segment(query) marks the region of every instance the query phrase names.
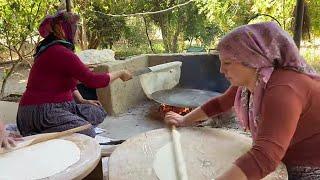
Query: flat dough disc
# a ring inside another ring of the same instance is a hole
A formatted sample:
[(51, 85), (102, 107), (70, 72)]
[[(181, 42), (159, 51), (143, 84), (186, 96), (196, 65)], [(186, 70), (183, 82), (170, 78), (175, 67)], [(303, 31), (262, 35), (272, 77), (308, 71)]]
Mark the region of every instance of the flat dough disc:
[[(251, 147), (251, 139), (237, 132), (230, 130), (226, 130), (210, 128), (179, 128), (180, 138), (184, 160), (188, 177), (189, 180), (207, 180), (215, 178), (229, 168), (237, 158), (248, 151)], [(167, 129), (157, 129), (140, 134), (127, 140), (116, 148), (114, 152), (111, 155), (108, 163), (109, 167), (109, 180), (159, 180), (155, 169), (153, 165), (155, 160), (158, 158), (157, 152), (164, 146), (172, 140), (171, 130)], [(286, 168), (283, 164), (280, 164), (276, 171), (264, 178), (264, 180), (283, 180), (288, 179)], [(163, 166), (164, 169), (169, 164)]]
[(166, 144), (166, 145), (159, 149), (157, 153), (156, 154), (153, 164), (153, 168), (159, 180), (177, 180), (178, 178), (176, 171), (177, 172), (175, 165), (174, 155), (173, 148), (173, 144), (170, 142)]
[(146, 95), (149, 99), (152, 99), (151, 94), (158, 91), (162, 90), (171, 89), (175, 87), (179, 82), (181, 73), (181, 71), (180, 67), (175, 67), (171, 69), (170, 70), (157, 72), (152, 72), (145, 74), (139, 76), (141, 85)]
[(61, 172), (77, 162), (80, 158), (80, 150), (76, 144), (70, 141), (66, 140), (59, 139), (55, 139), (40, 143), (30, 146), (11, 152), (0, 155), (0, 180), (11, 180), (18, 179), (16, 180), (27, 179), (39, 179), (46, 178)]

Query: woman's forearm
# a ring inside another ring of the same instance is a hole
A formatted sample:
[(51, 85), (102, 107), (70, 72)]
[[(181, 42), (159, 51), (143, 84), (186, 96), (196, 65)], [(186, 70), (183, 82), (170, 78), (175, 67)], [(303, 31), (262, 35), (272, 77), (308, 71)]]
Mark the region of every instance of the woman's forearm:
[(84, 100), (82, 96), (78, 90), (74, 90), (73, 92), (73, 96), (74, 100), (78, 103), (80, 103)]
[(110, 73), (109, 74), (110, 78), (110, 82), (112, 82), (117, 79), (121, 77), (124, 72), (122, 71), (124, 70), (119, 70), (121, 71), (117, 71)]
[(247, 180), (247, 178), (243, 171), (237, 166), (235, 165), (231, 165), (233, 166), (224, 173), (214, 180), (232, 180), (230, 179), (235, 180)]
[(208, 117), (205, 113), (201, 108), (202, 107), (198, 107), (183, 117), (183, 119), (184, 119), (182, 124), (184, 125), (182, 126), (186, 126), (190, 125), (195, 124), (200, 121), (203, 121), (208, 119)]

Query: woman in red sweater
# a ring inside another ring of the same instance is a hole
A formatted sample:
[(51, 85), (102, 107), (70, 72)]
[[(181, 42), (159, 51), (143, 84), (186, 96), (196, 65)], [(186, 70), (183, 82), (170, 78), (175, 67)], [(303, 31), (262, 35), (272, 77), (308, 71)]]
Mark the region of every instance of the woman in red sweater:
[(220, 71), (228, 78), (232, 85), (224, 94), (219, 97), (210, 100), (184, 117), (169, 111), (166, 115), (165, 120), (169, 125), (188, 126), (228, 110), (234, 107), (238, 119), (243, 128), (251, 132), (253, 140), (252, 148), (236, 160), (231, 168), (216, 179), (223, 180), (261, 179), (276, 169), (281, 160), (285, 163), (288, 169), (289, 179), (310, 180), (320, 179), (320, 82), (320, 78), (313, 69), (309, 67), (301, 56), (292, 38), (275, 23), (270, 22), (241, 26), (228, 34), (218, 43), (221, 65)]
[[(124, 81), (128, 80), (132, 78), (131, 74), (127, 71), (123, 70), (112, 73), (93, 73), (84, 65), (74, 52), (74, 48), (75, 36), (79, 19), (79, 15), (64, 11), (60, 11), (54, 16), (48, 16), (44, 19), (39, 28), (39, 34), (44, 38), (36, 48), (35, 61), (30, 72), (27, 87), (20, 102), (17, 117), (17, 124), (21, 134), (24, 136), (42, 133), (61, 131), (87, 124), (89, 123), (96, 126), (102, 122), (106, 116), (105, 112), (98, 101), (89, 100), (83, 99), (76, 87), (78, 80), (90, 88), (101, 88), (107, 86), (114, 80), (119, 78)], [(95, 132), (93, 127), (80, 133), (95, 137)]]

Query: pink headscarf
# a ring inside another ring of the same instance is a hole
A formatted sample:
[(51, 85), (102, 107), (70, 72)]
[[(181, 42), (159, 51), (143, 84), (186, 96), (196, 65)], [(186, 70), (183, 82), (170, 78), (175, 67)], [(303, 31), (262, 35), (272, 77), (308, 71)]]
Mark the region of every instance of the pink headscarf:
[(257, 84), (254, 91), (251, 103), (249, 103), (249, 95), (250, 93), (246, 87), (239, 87), (237, 93), (234, 104), (234, 107), (241, 125), (246, 130), (250, 128), (253, 138), (256, 138), (257, 128), (257, 123), (259, 120), (260, 108), (264, 90), (275, 68), (290, 69), (303, 73), (314, 79), (320, 80), (320, 76), (309, 66), (308, 66), (303, 58), (299, 55), (299, 51), (290, 35), (279, 27), (275, 22), (268, 22), (262, 23), (240, 26), (242, 27), (237, 28), (228, 34), (219, 42), (218, 47), (220, 54), (220, 59), (229, 59), (237, 62), (241, 62), (244, 65), (257, 69), (257, 78), (258, 76)]
[(54, 26), (58, 25), (61, 26), (61, 27), (64, 32), (66, 40), (72, 43), (74, 43), (74, 40), (77, 27), (77, 24), (79, 20), (79, 16), (70, 12), (63, 11), (59, 11), (53, 16), (49, 15), (44, 19), (40, 25), (39, 30), (39, 34), (44, 38), (45, 38), (51, 33), (58, 33), (56, 32), (55, 31)]

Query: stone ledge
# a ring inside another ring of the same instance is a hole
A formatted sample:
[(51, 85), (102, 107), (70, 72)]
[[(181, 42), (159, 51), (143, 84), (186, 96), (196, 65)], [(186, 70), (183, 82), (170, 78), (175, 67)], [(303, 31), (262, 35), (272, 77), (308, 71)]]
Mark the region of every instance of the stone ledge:
[[(125, 60), (120, 60), (104, 63), (99, 65), (94, 68), (94, 72), (113, 72), (118, 70), (125, 69), (132, 71), (147, 67), (161, 64), (174, 61), (181, 61), (187, 63), (188, 65), (182, 68), (181, 83), (178, 85), (186, 86), (186, 88), (202, 88), (203, 84), (208, 84), (211, 88), (214, 86), (216, 87), (225, 82), (217, 73), (219, 72), (219, 58), (217, 53), (179, 53), (175, 54), (146, 54), (138, 56), (135, 56)], [(105, 88), (97, 89), (97, 95), (105, 110), (112, 115), (116, 115), (127, 111), (134, 106), (147, 99), (140, 84), (139, 77), (135, 77), (131, 80), (123, 83), (121, 80), (117, 80)], [(193, 84), (198, 87), (192, 87)], [(198, 63), (194, 61), (202, 61)], [(199, 64), (196, 66), (192, 65), (194, 64)], [(190, 68), (192, 68), (192, 72), (190, 72)]]

